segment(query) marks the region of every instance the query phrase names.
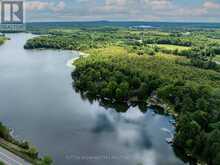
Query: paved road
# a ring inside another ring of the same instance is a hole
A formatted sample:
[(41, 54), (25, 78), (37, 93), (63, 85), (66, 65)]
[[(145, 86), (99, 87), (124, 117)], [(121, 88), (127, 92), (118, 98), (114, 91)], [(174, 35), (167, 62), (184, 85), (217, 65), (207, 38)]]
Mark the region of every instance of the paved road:
[(1, 147), (0, 148), (0, 161), (4, 162), (6, 165), (31, 165), (30, 163), (19, 157), (12, 153)]

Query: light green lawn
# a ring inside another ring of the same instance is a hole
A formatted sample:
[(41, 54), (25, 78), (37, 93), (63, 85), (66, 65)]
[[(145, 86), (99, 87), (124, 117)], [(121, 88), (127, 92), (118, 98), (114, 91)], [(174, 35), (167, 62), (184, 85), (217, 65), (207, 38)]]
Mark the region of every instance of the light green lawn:
[(68, 33), (74, 33), (79, 31), (79, 29), (52, 29), (48, 31), (51, 32), (55, 32), (53, 33), (57, 32), (70, 34)]
[(122, 32), (121, 33), (127, 32), (125, 33), (127, 33), (139, 35), (144, 35), (142, 34), (146, 35), (150, 36), (148, 35), (157, 36), (168, 36), (171, 34), (167, 32), (158, 31), (154, 30), (144, 30), (146, 31), (132, 30), (134, 31), (129, 30), (125, 31), (124, 29), (120, 31)]
[(156, 57), (165, 59), (173, 61), (177, 61), (188, 62), (188, 59), (186, 57), (182, 56), (177, 56), (177, 55), (162, 53), (160, 52), (156, 54)]
[(220, 44), (220, 39), (208, 39), (212, 42), (215, 42), (219, 44)]
[(158, 47), (170, 50), (181, 50), (179, 51), (185, 50), (189, 50), (190, 48), (191, 47), (181, 46), (174, 45), (162, 44), (150, 44), (148, 45), (154, 46), (158, 46)]
[(220, 62), (220, 55), (217, 55), (214, 59), (214, 61)]

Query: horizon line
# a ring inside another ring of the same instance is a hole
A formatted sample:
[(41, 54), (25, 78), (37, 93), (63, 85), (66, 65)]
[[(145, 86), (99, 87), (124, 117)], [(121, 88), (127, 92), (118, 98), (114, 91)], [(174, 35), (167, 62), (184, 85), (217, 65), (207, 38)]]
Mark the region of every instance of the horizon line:
[(114, 20), (116, 21), (112, 20), (94, 20), (88, 21), (90, 20), (83, 21), (85, 20), (81, 20), (77, 21), (28, 21), (24, 23), (71, 23), (78, 22), (83, 23), (102, 22), (107, 22), (112, 23), (110, 22), (117, 23), (129, 22), (140, 23), (189, 23), (200, 24), (198, 23), (207, 24), (220, 24), (220, 22), (212, 22), (196, 21), (143, 21), (127, 20), (120, 20), (122, 21)]

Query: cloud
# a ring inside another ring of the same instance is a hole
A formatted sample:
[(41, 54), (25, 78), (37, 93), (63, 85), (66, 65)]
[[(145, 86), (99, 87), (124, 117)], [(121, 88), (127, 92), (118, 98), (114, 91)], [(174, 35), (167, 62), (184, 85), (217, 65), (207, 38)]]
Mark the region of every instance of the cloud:
[(26, 5), (26, 10), (29, 11), (38, 10), (42, 10), (48, 8), (49, 4), (48, 2), (34, 1), (30, 1), (32, 2), (27, 2)]
[(26, 9), (27, 11), (42, 10), (47, 10), (55, 12), (63, 11), (65, 9), (65, 5), (66, 6), (64, 1), (60, 1), (56, 4), (52, 2), (48, 2), (36, 1), (28, 1), (30, 2), (26, 2)]
[(114, 6), (112, 5), (117, 5), (121, 6), (126, 5), (127, 2), (128, 4), (128, 0), (106, 0), (105, 3), (107, 5)]
[(182, 18), (195, 17), (203, 16), (208, 12), (203, 8), (179, 8), (181, 9), (177, 9), (176, 12), (173, 13), (173, 16), (184, 17)]
[(118, 21), (123, 20), (146, 21), (201, 21), (216, 20), (220, 21), (219, 13), (220, 5), (219, 1), (209, 0), (194, 0), (196, 1), (185, 0), (189, 3), (184, 3), (177, 0), (58, 0), (54, 1), (50, 0), (35, 0), (27, 2), (27, 11), (30, 12), (28, 17), (34, 19), (38, 18), (38, 20), (52, 18), (49, 20), (56, 20), (73, 21), (82, 20), (86, 21), (91, 20), (116, 20)]
[(172, 7), (172, 1), (170, 0), (145, 0), (146, 5), (150, 5), (152, 9), (158, 10), (157, 9), (159, 10), (168, 9)]
[(160, 10), (169, 9), (172, 5), (172, 0), (136, 0), (138, 1), (130, 0), (105, 0), (104, 6), (101, 6), (108, 11), (109, 10), (117, 10), (115, 11), (123, 10), (121, 11), (127, 10), (127, 12), (140, 11), (145, 9), (156, 10)]
[(166, 11), (171, 10), (173, 6), (172, 4), (172, 0), (135, 0), (137, 1), (131, 0), (104, 0), (103, 3), (94, 5), (93, 3), (93, 8), (87, 10), (88, 13), (88, 11), (93, 15), (97, 15), (105, 17), (107, 19), (109, 19), (109, 17), (114, 17), (115, 19), (120, 18), (125, 20), (129, 19), (136, 20), (160, 20), (159, 16), (154, 14), (155, 12)]
[(220, 3), (214, 2), (209, 0), (205, 0), (201, 5), (191, 6), (172, 6), (171, 10), (169, 12), (165, 11), (164, 13), (163, 11), (156, 13), (163, 18), (167, 18), (177, 20), (182, 20), (186, 21), (191, 20), (201, 20), (202, 18), (202, 21), (206, 22), (210, 20), (219, 20), (220, 13), (219, 11), (220, 7)]
[(209, 1), (206, 0), (203, 5), (204, 8), (208, 10), (213, 9), (220, 9), (220, 4), (215, 2)]
[(52, 10), (56, 12), (61, 11), (63, 11), (64, 10), (66, 5), (65, 4), (63, 1), (60, 1), (57, 5), (53, 6), (52, 5)]

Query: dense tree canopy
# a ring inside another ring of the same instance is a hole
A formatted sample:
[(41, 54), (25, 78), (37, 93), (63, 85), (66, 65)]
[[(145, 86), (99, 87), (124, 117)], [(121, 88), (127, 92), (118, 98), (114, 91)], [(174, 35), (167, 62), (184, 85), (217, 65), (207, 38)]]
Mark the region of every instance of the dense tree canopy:
[[(75, 62), (76, 69), (73, 73), (76, 88), (82, 91), (98, 97), (104, 98), (119, 102), (134, 101), (146, 101), (147, 97), (154, 91), (157, 91), (158, 96), (168, 103), (174, 106), (174, 110), (178, 114), (175, 141), (175, 145), (182, 148), (186, 152), (201, 160), (214, 164), (218, 157), (220, 152), (217, 150), (212, 154), (208, 151), (213, 150), (214, 145), (219, 145), (218, 142), (213, 141), (208, 142), (209, 136), (219, 131), (220, 111), (220, 74), (214, 71), (199, 69), (189, 66), (183, 66), (164, 58), (139, 56), (135, 55), (130, 55), (124, 50), (119, 51), (115, 54), (102, 54), (111, 48), (105, 48), (107, 49), (102, 49), (90, 51), (91, 56), (85, 58), (81, 58)], [(216, 140), (220, 138), (219, 134), (216, 134)], [(113, 50), (121, 49), (114, 46)], [(203, 144), (207, 144), (205, 148)]]
[[(111, 46), (121, 46), (139, 55), (154, 55), (160, 52), (167, 54), (172, 54), (180, 56), (185, 56), (190, 59), (190, 64), (197, 67), (207, 69), (213, 69), (220, 72), (220, 68), (213, 60), (216, 54), (220, 54), (220, 39), (214, 39), (209, 36), (214, 33), (211, 31), (194, 31), (188, 32), (176, 30), (171, 32), (168, 30), (165, 32), (158, 30), (141, 30), (117, 28), (109, 28), (105, 28), (89, 29), (84, 28), (68, 29), (59, 30), (59, 29), (50, 30), (48, 35), (42, 36), (29, 40), (24, 47), (27, 49), (40, 48), (53, 48), (58, 49), (79, 50), (84, 51), (93, 48), (101, 48)], [(161, 47), (156, 45), (166, 45)], [(215, 32), (218, 34), (218, 31)]]

